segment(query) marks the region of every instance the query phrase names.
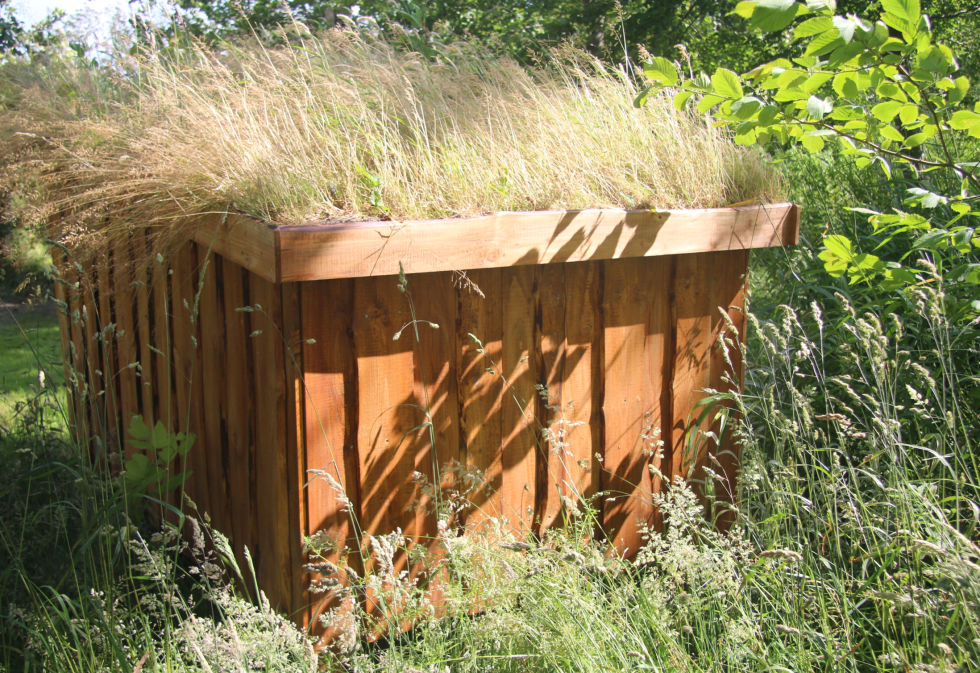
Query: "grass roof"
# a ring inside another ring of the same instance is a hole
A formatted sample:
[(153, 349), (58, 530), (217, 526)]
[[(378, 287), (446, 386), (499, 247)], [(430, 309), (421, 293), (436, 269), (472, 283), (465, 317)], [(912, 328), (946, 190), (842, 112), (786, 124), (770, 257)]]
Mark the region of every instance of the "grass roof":
[(160, 47), (95, 68), (76, 64), (6, 66), (3, 149), (38, 178), (38, 193), (64, 231), (80, 233), (151, 224), (168, 229), (202, 212), (235, 211), (283, 224), (320, 219), (416, 219), (466, 216), (497, 211), (593, 208), (683, 208), (720, 206), (748, 199), (773, 197), (774, 178), (757, 153), (736, 146), (700, 114), (675, 111), (668, 99), (656, 98), (639, 110), (631, 104), (636, 90), (629, 76), (574, 50), (561, 50), (538, 69), (526, 69), (507, 59), (491, 59), (473, 44), (447, 45), (436, 60), (403, 51), (362, 31), (336, 30), (317, 36), (293, 37), (280, 46)]

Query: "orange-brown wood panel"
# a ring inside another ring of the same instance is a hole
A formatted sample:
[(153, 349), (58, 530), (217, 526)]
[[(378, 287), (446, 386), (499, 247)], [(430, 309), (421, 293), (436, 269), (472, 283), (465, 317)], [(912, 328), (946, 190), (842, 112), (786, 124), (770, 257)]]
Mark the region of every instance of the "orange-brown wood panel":
[(358, 426), (357, 443), (360, 461), (361, 515), (363, 528), (376, 534), (386, 534), (400, 528), (409, 537), (417, 533), (415, 512), (411, 507), (417, 491), (411, 477), (415, 469), (415, 439), (425, 417), (415, 405), (415, 377), (411, 335), (403, 333), (397, 342), (394, 337), (410, 319), (407, 300), (397, 286), (397, 276), (354, 280), (353, 342), (357, 361), (358, 393)]
[(670, 434), (671, 458), (670, 476), (673, 484), (678, 478), (687, 479), (696, 476), (694, 468), (704, 457), (699, 454), (700, 438), (694, 428), (698, 427), (697, 418), (702, 409), (696, 405), (704, 398), (703, 390), (711, 384), (712, 313), (717, 313), (710, 305), (709, 285), (716, 282), (716, 260), (710, 252), (677, 256), (674, 284), (675, 346), (672, 393), (673, 422)]
[(171, 295), (170, 276), (171, 260), (161, 255), (152, 261), (149, 276), (153, 317), (152, 326), (153, 379), (151, 383), (154, 399), (155, 417), (163, 423), (165, 427), (172, 430), (178, 427), (175, 392), (173, 387), (171, 317), (174, 308)]
[[(300, 301), (303, 405), (302, 413), (305, 456), (301, 457), (302, 473), (298, 477), (304, 486), (300, 497), (306, 513), (305, 534), (326, 536), (335, 551), (326, 555), (332, 563), (350, 562), (359, 569), (360, 549), (360, 512), (359, 467), (357, 444), (357, 368), (350, 331), (353, 314), (353, 280), (319, 282), (299, 285)], [(314, 623), (323, 611), (336, 604), (335, 595), (328, 594), (318, 600), (306, 617)], [(308, 583), (322, 578), (317, 574), (307, 574), (303, 580)], [(344, 558), (345, 548), (352, 553), (349, 559)], [(328, 579), (346, 581), (346, 577), (333, 577)]]
[(602, 264), (597, 262), (565, 264), (565, 291), (570, 308), (565, 310), (565, 330), (566, 344), (563, 365), (562, 413), (565, 420), (565, 444), (563, 460), (563, 495), (575, 502), (591, 498), (598, 492), (601, 465), (594, 455), (602, 450), (601, 394), (603, 390), (602, 363), (602, 316), (601, 312)]
[(225, 328), (224, 363), (225, 399), (227, 403), (225, 430), (228, 442), (227, 462), (225, 466), (226, 477), (229, 483), (230, 519), (233, 543), (237, 553), (241, 556), (244, 546), (253, 547), (255, 518), (255, 490), (253, 481), (254, 471), (252, 463), (254, 459), (253, 415), (254, 411), (249, 335), (251, 331), (249, 313), (245, 310), (249, 305), (248, 289), (245, 277), (246, 271), (236, 264), (223, 260), (221, 267), (221, 286)]
[(198, 275), (196, 247), (193, 243), (187, 243), (174, 252), (173, 263), (171, 320), (173, 341), (172, 348), (176, 422), (176, 431), (194, 433), (195, 440), (183, 466), (190, 472), (185, 490), (201, 511), (209, 511), (209, 496), (210, 486), (207, 473), (205, 424), (203, 416), (204, 396), (202, 375), (198, 351), (200, 340), (196, 283)]
[(86, 395), (88, 404), (90, 437), (89, 449), (93, 458), (100, 460), (104, 458), (104, 443), (107, 418), (105, 414), (100, 335), (100, 320), (97, 293), (98, 282), (95, 267), (89, 267), (80, 277), (80, 287), (79, 298), (81, 314), (79, 324), (84, 342), (83, 350), (84, 356), (84, 366), (82, 370), (86, 379)]
[(120, 432), (125, 441), (131, 417), (141, 413), (141, 379), (139, 375), (139, 357), (138, 326), (134, 310), (135, 298), (133, 283), (132, 253), (130, 241), (123, 241), (116, 244), (113, 249), (113, 283), (114, 291), (116, 358), (118, 369), (116, 381), (119, 392)]
[[(537, 334), (535, 355), (538, 384), (541, 388), (537, 398), (537, 418), (547, 431), (548, 438), (540, 443), (536, 457), (536, 512), (538, 531), (563, 523), (562, 519), (563, 497), (567, 491), (566, 483), (570, 473), (568, 466), (570, 455), (566, 448), (566, 428), (564, 424), (564, 378), (566, 351), (566, 289), (565, 264), (554, 264), (537, 267), (536, 301), (535, 314)], [(573, 312), (578, 313), (577, 301), (573, 299)]]
[(67, 413), (69, 428), (75, 438), (80, 438), (81, 430), (79, 423), (84, 423), (84, 416), (78, 412), (79, 397), (76, 389), (75, 378), (73, 328), (71, 297), (74, 274), (64, 253), (55, 247), (52, 251), (53, 262), (58, 272), (54, 285), (55, 297), (59, 305), (58, 315), (61, 340), (61, 346), (67, 393)]
[(307, 515), (305, 494), (306, 472), (305, 418), (304, 409), (306, 398), (303, 385), (302, 352), (303, 343), (300, 287), (294, 282), (278, 285), (282, 315), (282, 333), (284, 348), (283, 388), (285, 396), (285, 426), (282, 430), (285, 436), (287, 479), (285, 496), (288, 510), (289, 544), (289, 553), (293, 567), (288, 577), (290, 584), (289, 606), (287, 612), (290, 617), (305, 626), (309, 624), (309, 612), (305, 589), (310, 578), (302, 566), (304, 536), (307, 532)]
[[(748, 251), (712, 253), (711, 261), (713, 272), (709, 302), (712, 312), (712, 342), (710, 362), (710, 387), (721, 392), (738, 391), (743, 377), (743, 366), (739, 342), (744, 336), (745, 318), (744, 307), (745, 276), (748, 266)], [(721, 442), (713, 441), (705, 464), (721, 477), (713, 486), (714, 495), (720, 503), (735, 503), (739, 449), (735, 436), (736, 419), (730, 402), (723, 402), (724, 409), (713, 409), (710, 429)], [(732, 510), (721, 505), (713, 517), (720, 527), (727, 528), (733, 521)], [(723, 425), (722, 418), (728, 421)]]
[(502, 473), (501, 496), (502, 515), (510, 522), (511, 529), (518, 535), (526, 535), (534, 529), (536, 494), (536, 458), (539, 447), (539, 436), (535, 415), (537, 397), (535, 364), (535, 268), (522, 266), (504, 270), (501, 289), (502, 313), (502, 348), (500, 371), (505, 380), (506, 387), (501, 404)]
[(259, 580), (274, 609), (286, 610), (291, 607), (291, 574), (299, 570), (299, 564), (291, 556), (291, 538), (300, 531), (289, 528), (288, 469), (286, 439), (286, 393), (283, 372), (285, 365), (280, 294), (273, 284), (257, 275), (249, 274), (249, 296), (253, 310), (251, 314), (251, 369), (254, 379), (255, 480), (256, 490), (254, 497), (257, 514), (256, 560)]
[(473, 509), (465, 514), (467, 526), (475, 528), (488, 519), (501, 516), (501, 487), (502, 477), (500, 413), (503, 395), (501, 326), (502, 320), (501, 281), (502, 273), (499, 269), (469, 271), (467, 275), (484, 296), (469, 288), (459, 289), (456, 334), (457, 367), (460, 428), (460, 460), (469, 469), (474, 469), (483, 475), (483, 483), (468, 496)]
[(414, 353), (414, 399), (419, 408), (419, 422), (429, 424), (416, 431), (414, 444), (415, 470), (431, 483), (440, 487), (435, 496), (440, 502), (434, 502), (430, 495), (418, 492), (417, 530), (430, 540), (436, 536), (437, 509), (447, 514), (441, 491), (454, 488), (451, 476), (444, 470), (459, 463), (459, 419), (455, 330), (457, 315), (456, 291), (451, 273), (428, 273), (408, 276), (407, 292), (415, 311), (417, 332), (410, 327), (399, 338), (411, 340)]
[(603, 508), (603, 524), (607, 533), (621, 551), (635, 552), (642, 543), (641, 526), (655, 524), (651, 495), (660, 486), (649, 468), (661, 468), (657, 432), (665, 430), (666, 415), (661, 399), (661, 391), (666, 379), (665, 365), (670, 347), (668, 294), (671, 268), (668, 260), (629, 259), (605, 263), (603, 296), (604, 332), (603, 344), (604, 374), (603, 415), (604, 421), (604, 453), (602, 488), (607, 495)]
[(203, 436), (198, 440), (204, 453), (208, 480), (208, 507), (215, 529), (230, 537), (232, 533), (230, 522), (231, 515), (230, 492), (232, 485), (226, 470), (228, 446), (225, 432), (226, 410), (225, 318), (219, 284), (221, 262), (219, 257), (210, 253), (204, 246), (197, 246), (198, 273), (196, 290), (200, 298), (199, 322), (200, 338), (196, 356), (200, 365), (203, 400), (204, 423)]

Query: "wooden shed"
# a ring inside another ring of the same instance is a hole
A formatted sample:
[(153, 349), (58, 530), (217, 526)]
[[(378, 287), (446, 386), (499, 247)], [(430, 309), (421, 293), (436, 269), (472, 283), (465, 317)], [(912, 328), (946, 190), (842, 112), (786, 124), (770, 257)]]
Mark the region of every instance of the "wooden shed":
[[(594, 497), (605, 533), (627, 554), (641, 543), (638, 525), (656, 521), (650, 495), (663, 487), (654, 475), (696, 477), (707, 464), (733, 486), (737, 450), (733, 443), (689, 442), (705, 388), (727, 389), (726, 372), (740, 378), (739, 362), (727, 363), (717, 344), (727, 316), (740, 330), (749, 249), (796, 243), (799, 211), (791, 203), (704, 210), (644, 211), (600, 210), (506, 213), (461, 220), (335, 223), (275, 227), (238, 215), (212, 215), (194, 224), (193, 239), (144, 268), (130, 262), (148, 257), (141, 233), (110, 250), (92, 268), (76, 268), (58, 291), (70, 309), (61, 321), (76, 435), (109, 438), (109, 446), (129, 446), (104, 419), (142, 417), (197, 436), (183, 467), (191, 472), (185, 491), (239, 550), (248, 545), (262, 588), (274, 606), (305, 622), (312, 618), (303, 537), (322, 529), (341, 547), (356, 544), (355, 520), (365, 534), (400, 530), (417, 541), (435, 537), (436, 518), (425, 506), (421, 482), (448, 484), (453, 465), (471, 466), (485, 474), (485, 486), (474, 491), (464, 524), (501, 517), (521, 536), (561, 524), (564, 498)], [(542, 439), (548, 427), (560, 441)]]

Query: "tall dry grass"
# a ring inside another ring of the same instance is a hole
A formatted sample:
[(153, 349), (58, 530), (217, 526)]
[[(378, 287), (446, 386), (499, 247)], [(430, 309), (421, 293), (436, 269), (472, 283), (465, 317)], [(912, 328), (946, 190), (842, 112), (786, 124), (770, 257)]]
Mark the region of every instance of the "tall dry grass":
[(65, 231), (76, 233), (140, 225), (171, 225), (203, 211), (238, 211), (283, 224), (313, 219), (426, 218), (465, 216), (496, 211), (599, 207), (713, 207), (747, 199), (774, 197), (774, 176), (755, 153), (739, 148), (701, 116), (675, 111), (665, 98), (637, 110), (631, 77), (570, 49), (555, 53), (550, 63), (531, 71), (508, 60), (488, 58), (475, 44), (447, 45), (436, 60), (404, 52), (364, 32), (335, 30), (322, 35), (287, 38), (283, 46), (229, 45), (214, 51), (199, 45), (150, 47), (137, 56), (122, 55), (98, 68), (65, 61), (43, 67), (21, 67), (3, 83), (8, 103), (3, 114), (4, 150), (40, 175), (41, 197)]

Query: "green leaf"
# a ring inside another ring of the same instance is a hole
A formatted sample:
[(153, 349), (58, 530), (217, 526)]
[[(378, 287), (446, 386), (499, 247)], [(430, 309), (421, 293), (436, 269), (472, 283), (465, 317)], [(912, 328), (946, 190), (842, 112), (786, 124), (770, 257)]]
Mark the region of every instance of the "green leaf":
[(980, 137), (980, 114), (967, 110), (959, 110), (954, 113), (950, 119), (950, 126), (954, 129), (968, 132), (970, 136)]
[(750, 25), (765, 32), (771, 32), (783, 30), (791, 23), (803, 6), (791, 0), (759, 0), (753, 9), (750, 21)]
[(673, 99), (673, 105), (678, 111), (683, 110), (689, 100), (693, 94), (693, 92), (689, 90), (681, 90), (676, 93)]
[(824, 148), (825, 142), (823, 138), (819, 136), (806, 135), (801, 138), (801, 145), (810, 153), (818, 153)]
[(711, 80), (713, 92), (728, 99), (739, 99), (743, 97), (743, 90), (738, 77), (734, 72), (723, 68), (718, 68), (712, 76)]
[(946, 203), (949, 200), (945, 197), (925, 189), (917, 187), (907, 189), (907, 191), (910, 195), (909, 203), (918, 204), (927, 209), (931, 209)]
[(731, 113), (738, 119), (743, 120), (747, 120), (753, 117), (763, 106), (763, 102), (756, 97), (743, 97), (732, 104)]
[(645, 76), (652, 81), (668, 86), (675, 86), (678, 81), (678, 73), (676, 67), (672, 62), (665, 58), (659, 57), (654, 57), (651, 61), (643, 65), (643, 71)]
[(751, 18), (757, 3), (754, 1), (742, 1), (737, 3), (732, 13), (747, 19)]
[(899, 111), (899, 117), (902, 123), (907, 126), (908, 125), (919, 119), (919, 107), (913, 104), (904, 104)]
[(900, 111), (903, 104), (897, 101), (885, 101), (872, 107), (871, 111), (873, 116), (880, 121), (887, 124), (891, 122)]
[(697, 105), (698, 112), (702, 113), (706, 113), (725, 99), (722, 97), (711, 93), (709, 93), (704, 95)]
[(949, 233), (944, 229), (934, 229), (917, 238), (913, 245), (913, 249), (937, 250), (945, 240)]
[(949, 92), (948, 97), (949, 103), (954, 104), (960, 102), (966, 96), (969, 91), (970, 86), (970, 82), (968, 78), (964, 76), (959, 76), (954, 81), (954, 88)]
[(816, 96), (810, 96), (806, 104), (806, 110), (810, 117), (814, 119), (821, 119), (833, 110), (833, 105), (829, 102), (822, 99)]
[(139, 442), (149, 442), (151, 435), (150, 429), (146, 424), (142, 416), (133, 414), (130, 419), (129, 432), (131, 437)]
[(818, 16), (806, 20), (796, 26), (793, 32), (793, 39), (796, 40), (817, 35), (826, 31), (833, 30), (834, 26), (833, 20), (827, 16)]
[(825, 248), (833, 254), (844, 259), (849, 259), (854, 256), (854, 249), (849, 239), (845, 236), (837, 234), (833, 234), (824, 238), (823, 243)]
[(888, 26), (902, 30), (913, 30), (919, 22), (921, 14), (919, 0), (882, 0), (882, 8), (885, 14), (882, 18)]

